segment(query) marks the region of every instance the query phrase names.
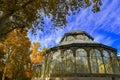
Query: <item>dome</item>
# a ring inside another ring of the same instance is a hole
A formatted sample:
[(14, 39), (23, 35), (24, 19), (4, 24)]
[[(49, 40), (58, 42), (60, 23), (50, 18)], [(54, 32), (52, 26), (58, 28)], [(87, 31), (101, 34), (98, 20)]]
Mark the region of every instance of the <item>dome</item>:
[(81, 30), (77, 31), (72, 31), (68, 33), (66, 33), (63, 37), (60, 42), (61, 43), (66, 42), (64, 43), (69, 42), (79, 42), (77, 41), (82, 42), (86, 42), (84, 41), (89, 42), (90, 42), (94, 40), (89, 34), (84, 31), (79, 31)]
[(118, 60), (117, 54), (117, 50), (116, 49), (106, 45), (100, 43), (94, 42), (94, 40), (89, 34), (84, 31), (71, 31), (73, 32), (66, 33), (61, 40), (59, 45), (52, 48), (51, 48), (45, 52), (44, 57), (44, 62), (43, 62), (41, 75), (42, 79), (55, 80), (120, 80), (120, 64)]

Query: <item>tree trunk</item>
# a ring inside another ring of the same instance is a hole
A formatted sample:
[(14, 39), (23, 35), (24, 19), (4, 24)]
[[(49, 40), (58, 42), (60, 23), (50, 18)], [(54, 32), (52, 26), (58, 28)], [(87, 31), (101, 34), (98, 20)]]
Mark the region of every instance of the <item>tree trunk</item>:
[[(5, 65), (3, 73), (2, 80), (6, 80), (5, 79), (6, 67), (6, 65), (9, 59), (12, 55), (11, 56), (12, 51), (8, 50), (10, 51), (8, 54)], [(14, 51), (13, 50), (13, 52), (14, 52)]]
[(5, 80), (5, 76), (6, 68), (5, 66), (2, 78), (2, 80)]

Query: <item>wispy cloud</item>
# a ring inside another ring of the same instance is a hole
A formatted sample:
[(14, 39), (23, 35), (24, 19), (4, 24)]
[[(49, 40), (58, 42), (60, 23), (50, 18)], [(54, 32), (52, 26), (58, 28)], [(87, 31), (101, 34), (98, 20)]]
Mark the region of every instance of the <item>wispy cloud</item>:
[[(119, 0), (110, 0), (112, 1), (107, 0), (103, 0), (103, 4), (101, 8), (101, 11), (97, 13), (95, 13), (91, 12), (91, 8), (88, 8), (83, 10), (78, 14), (70, 16), (67, 17), (68, 22), (66, 27), (63, 29), (57, 30), (59, 31), (51, 30), (50, 29), (50, 28), (52, 25), (49, 19), (47, 18), (45, 19), (46, 23), (46, 26), (44, 32), (38, 32), (37, 37), (36, 35), (36, 39), (35, 37), (30, 37), (31, 39), (31, 40), (35, 41), (39, 41), (43, 47), (44, 46), (50, 47), (55, 45), (59, 43), (60, 40), (64, 34), (64, 33), (74, 30), (83, 30), (87, 32), (95, 38), (96, 39), (94, 40), (99, 42), (110, 46), (115, 45), (114, 47), (120, 50), (120, 49), (117, 45), (118, 43), (120, 44), (119, 36), (120, 34), (120, 5), (119, 7), (120, 3)], [(33, 35), (29, 35), (31, 36)]]
[(108, 37), (104, 35), (99, 35), (95, 37), (95, 41), (98, 42), (102, 43), (106, 45), (110, 45), (109, 46), (113, 44), (115, 40), (114, 40), (110, 37)]

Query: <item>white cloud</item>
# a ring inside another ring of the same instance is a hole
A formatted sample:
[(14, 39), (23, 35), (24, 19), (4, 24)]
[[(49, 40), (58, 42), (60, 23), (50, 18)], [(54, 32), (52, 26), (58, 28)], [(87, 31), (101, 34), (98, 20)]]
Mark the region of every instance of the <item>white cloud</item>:
[(120, 56), (120, 53), (118, 53), (118, 56)]
[(109, 46), (113, 44), (115, 40), (114, 40), (110, 37), (104, 35), (98, 34), (99, 35), (95, 35), (95, 41), (98, 42), (102, 43), (106, 45), (110, 45)]
[(119, 4), (120, 6), (119, 0), (113, 0), (111, 1), (107, 0), (103, 0), (103, 5), (101, 7), (102, 10), (100, 12), (96, 13), (92, 13), (90, 8), (83, 10), (78, 14), (73, 16), (67, 17), (68, 21), (67, 27), (58, 31), (54, 31), (48, 30), (51, 26), (50, 20), (47, 17), (46, 20), (46, 24), (47, 28), (46, 26), (45, 31), (46, 32), (38, 33), (39, 35), (35, 38), (31, 39), (34, 41), (41, 41), (39, 42), (43, 45), (41, 46), (46, 46), (58, 44), (60, 40), (64, 34), (64, 33), (74, 30), (83, 30), (87, 32), (91, 35), (94, 36), (95, 40), (95, 41), (100, 42), (107, 45), (113, 45), (116, 40), (110, 37), (111, 36), (107, 36), (104, 34), (102, 34), (99, 32), (98, 31), (111, 32), (113, 34), (115, 34), (120, 35), (120, 8)]

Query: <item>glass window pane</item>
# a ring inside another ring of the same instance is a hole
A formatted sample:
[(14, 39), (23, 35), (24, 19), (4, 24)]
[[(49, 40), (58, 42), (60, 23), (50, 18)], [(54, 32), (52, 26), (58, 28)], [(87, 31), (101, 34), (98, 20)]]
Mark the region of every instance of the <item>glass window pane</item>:
[(66, 50), (65, 52), (64, 50), (63, 59), (63, 63), (62, 64), (64, 65), (63, 69), (64, 73), (73, 73), (74, 71), (74, 59), (73, 52), (70, 50)]
[(53, 58), (51, 64), (52, 73), (54, 73), (59, 74), (60, 72), (61, 60), (61, 56), (59, 51), (53, 53)]
[(113, 53), (111, 51), (112, 62), (111, 62), (113, 70), (115, 74), (120, 74), (120, 65), (118, 61), (117, 56)]
[(90, 61), (92, 73), (104, 73), (105, 71), (104, 66), (101, 55), (100, 51), (96, 49), (91, 49), (90, 52)]
[(84, 40), (84, 36), (82, 35), (78, 35), (76, 36), (77, 40)]
[(73, 41), (74, 39), (74, 37), (72, 36), (68, 36), (67, 39), (67, 41)]
[(89, 73), (88, 62), (87, 56), (87, 52), (83, 49), (77, 49), (76, 52), (76, 65), (77, 73)]
[(111, 53), (109, 53), (105, 50), (103, 50), (103, 59), (105, 64), (106, 72), (106, 73), (113, 74), (113, 71), (111, 63), (110, 54)]

